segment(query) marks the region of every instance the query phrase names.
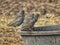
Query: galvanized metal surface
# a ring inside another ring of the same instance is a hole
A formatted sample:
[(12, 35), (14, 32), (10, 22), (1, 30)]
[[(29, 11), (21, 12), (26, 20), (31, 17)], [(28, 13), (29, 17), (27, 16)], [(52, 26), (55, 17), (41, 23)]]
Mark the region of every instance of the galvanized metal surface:
[(20, 33), (22, 36), (24, 41), (24, 45), (60, 45), (60, 31), (34, 31), (30, 32), (26, 31), (21, 31)]

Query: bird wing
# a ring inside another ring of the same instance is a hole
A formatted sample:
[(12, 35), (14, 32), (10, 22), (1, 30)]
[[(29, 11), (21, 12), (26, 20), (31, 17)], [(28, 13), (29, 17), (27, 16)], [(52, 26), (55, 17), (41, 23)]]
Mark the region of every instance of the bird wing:
[(34, 15), (34, 16), (30, 21), (29, 23), (31, 29), (37, 21), (38, 20), (38, 16), (37, 15)]
[(17, 23), (22, 21), (24, 19), (21, 17), (16, 19), (15, 19), (8, 24), (9, 25), (13, 25), (17, 24)]

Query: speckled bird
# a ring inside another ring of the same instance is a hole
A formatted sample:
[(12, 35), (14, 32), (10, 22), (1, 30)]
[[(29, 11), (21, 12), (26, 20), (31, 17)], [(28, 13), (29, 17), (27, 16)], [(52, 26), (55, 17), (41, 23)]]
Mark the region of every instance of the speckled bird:
[(28, 30), (32, 31), (32, 27), (33, 28), (35, 23), (37, 22), (39, 15), (40, 14), (32, 14), (31, 16), (25, 19), (22, 25), (22, 28), (20, 30), (24, 31)]
[(23, 14), (25, 14), (24, 10), (20, 10), (19, 15), (12, 21), (8, 24), (8, 26), (12, 26), (15, 27), (21, 25), (23, 23), (25, 15)]

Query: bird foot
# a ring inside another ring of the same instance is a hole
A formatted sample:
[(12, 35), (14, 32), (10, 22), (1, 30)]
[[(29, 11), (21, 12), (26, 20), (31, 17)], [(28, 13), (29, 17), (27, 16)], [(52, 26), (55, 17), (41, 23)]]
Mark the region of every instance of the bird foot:
[(30, 32), (34, 30), (30, 29), (29, 29)]

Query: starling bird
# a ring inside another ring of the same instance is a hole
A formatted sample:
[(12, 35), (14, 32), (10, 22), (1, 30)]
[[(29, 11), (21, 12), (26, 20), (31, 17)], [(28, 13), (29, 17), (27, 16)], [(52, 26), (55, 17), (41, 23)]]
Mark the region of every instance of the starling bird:
[(21, 30), (24, 31), (28, 30), (32, 31), (34, 25), (37, 21), (39, 16), (39, 14), (32, 14), (31, 16), (26, 18), (23, 23), (22, 26)]
[(25, 13), (24, 10), (21, 10), (19, 14), (13, 21), (8, 24), (8, 26), (12, 26), (15, 27), (21, 25), (23, 23), (25, 15), (23, 14)]

